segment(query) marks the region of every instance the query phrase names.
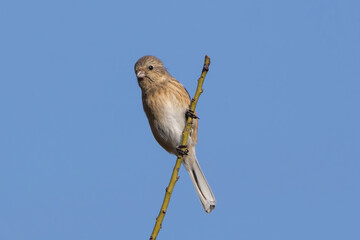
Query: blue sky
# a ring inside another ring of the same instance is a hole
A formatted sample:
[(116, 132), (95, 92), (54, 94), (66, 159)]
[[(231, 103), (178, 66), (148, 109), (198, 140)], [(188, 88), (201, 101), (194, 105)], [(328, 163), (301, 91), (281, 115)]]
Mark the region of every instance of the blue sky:
[(158, 239), (285, 239), (360, 239), (360, 66), (360, 1), (141, 1), (125, 2), (116, 1), (4, 1), (0, 3), (0, 112), (0, 239), (8, 240), (107, 239), (149, 239), (176, 158), (161, 148), (153, 138), (142, 108), (140, 91), (133, 70), (136, 60), (144, 55), (151, 54), (161, 58), (168, 69), (193, 95), (206, 53), (213, 59), (197, 109), (200, 119), (197, 153), (199, 161), (217, 199), (217, 207), (210, 215), (204, 212), (186, 171), (182, 168)]

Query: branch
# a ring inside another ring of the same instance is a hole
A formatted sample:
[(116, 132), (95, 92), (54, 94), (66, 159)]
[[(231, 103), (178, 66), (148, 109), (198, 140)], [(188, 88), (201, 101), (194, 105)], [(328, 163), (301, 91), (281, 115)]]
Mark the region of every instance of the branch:
[[(162, 223), (169, 204), (170, 198), (176, 182), (179, 178), (178, 175), (181, 164), (183, 157), (182, 155), (178, 155), (177, 158), (168, 187), (167, 186), (164, 199), (158, 217), (156, 218), (156, 222), (153, 231), (151, 235), (150, 240), (155, 240), (161, 228)], [(200, 78), (198, 79), (198, 83), (196, 91), (194, 97), (191, 101), (190, 107), (190, 111), (195, 112), (196, 105), (200, 96), (203, 91), (202, 86), (206, 75), (209, 69), (210, 59), (206, 54), (204, 64)], [(186, 120), (186, 125), (184, 130), (182, 134), (182, 151), (187, 152), (186, 146), (188, 141), (188, 137), (192, 126), (192, 117), (187, 115)]]

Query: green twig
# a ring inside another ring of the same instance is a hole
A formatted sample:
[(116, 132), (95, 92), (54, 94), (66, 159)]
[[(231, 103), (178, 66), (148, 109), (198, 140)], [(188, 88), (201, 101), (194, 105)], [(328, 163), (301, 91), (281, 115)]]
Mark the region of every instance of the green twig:
[[(151, 235), (150, 240), (155, 240), (161, 228), (161, 225), (168, 207), (172, 192), (174, 188), (175, 184), (178, 179), (178, 175), (181, 164), (183, 157), (182, 155), (178, 155), (172, 174), (169, 184), (166, 190), (165, 196), (158, 217), (156, 218), (156, 222), (153, 231)], [(198, 79), (198, 83), (196, 91), (194, 97), (191, 101), (190, 107), (190, 111), (195, 112), (196, 105), (200, 96), (203, 91), (202, 86), (206, 75), (209, 69), (210, 59), (206, 54), (204, 64), (200, 78)], [(192, 117), (187, 116), (185, 129), (182, 134), (182, 146), (186, 146), (188, 141), (188, 137), (192, 126)], [(188, 149), (184, 148), (182, 150), (186, 151)]]

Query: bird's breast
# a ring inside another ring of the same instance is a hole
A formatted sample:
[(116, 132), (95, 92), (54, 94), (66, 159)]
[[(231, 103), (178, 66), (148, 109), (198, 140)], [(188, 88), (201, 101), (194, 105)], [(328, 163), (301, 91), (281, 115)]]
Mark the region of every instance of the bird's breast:
[(181, 138), (182, 132), (185, 126), (185, 116), (186, 106), (179, 105), (179, 101), (176, 101), (172, 95), (168, 93), (161, 91), (150, 95), (143, 96), (143, 107), (149, 121), (150, 126), (152, 131), (155, 138), (162, 147), (169, 152), (176, 154), (176, 147), (181, 145)]

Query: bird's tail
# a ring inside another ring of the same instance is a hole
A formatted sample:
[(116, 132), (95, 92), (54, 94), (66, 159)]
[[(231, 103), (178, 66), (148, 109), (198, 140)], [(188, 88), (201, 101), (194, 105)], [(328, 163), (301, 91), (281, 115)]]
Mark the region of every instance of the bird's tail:
[(195, 149), (193, 148), (188, 150), (189, 151), (188, 155), (184, 158), (183, 163), (189, 174), (193, 183), (200, 200), (206, 212), (209, 213), (215, 208), (216, 202), (215, 198), (207, 181), (200, 167), (195, 154)]

